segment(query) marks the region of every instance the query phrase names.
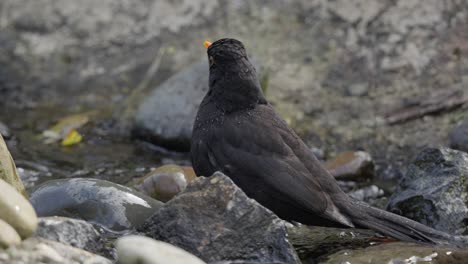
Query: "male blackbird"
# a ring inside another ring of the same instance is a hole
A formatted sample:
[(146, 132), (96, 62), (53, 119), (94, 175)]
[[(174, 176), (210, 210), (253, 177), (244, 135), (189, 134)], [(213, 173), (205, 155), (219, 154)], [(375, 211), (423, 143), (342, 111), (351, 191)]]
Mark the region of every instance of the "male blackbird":
[(316, 158), (312, 152), (277, 113), (264, 97), (254, 68), (249, 61), (242, 43), (234, 39), (221, 39), (213, 43), (205, 42), (209, 60), (209, 90), (203, 100), (198, 111), (193, 130), (191, 152), (193, 167), (197, 175), (211, 176), (215, 171), (221, 171), (232, 179), (246, 194), (274, 212), (281, 218), (311, 225), (342, 227), (360, 227), (369, 228), (400, 240), (431, 244), (444, 243), (452, 240), (452, 236), (398, 215), (372, 207), (362, 202), (354, 200), (342, 191), (335, 180)]

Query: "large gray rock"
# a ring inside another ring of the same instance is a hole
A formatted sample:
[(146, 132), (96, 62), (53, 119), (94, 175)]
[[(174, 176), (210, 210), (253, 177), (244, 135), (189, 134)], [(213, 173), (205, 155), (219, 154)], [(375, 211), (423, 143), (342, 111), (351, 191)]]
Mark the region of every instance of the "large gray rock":
[(428, 148), (421, 152), (409, 167), (406, 174), (400, 182), (398, 188), (390, 198), (388, 205), (388, 209), (441, 231), (445, 231), (454, 234), (468, 234), (468, 227), (466, 221), (468, 217), (468, 189), (466, 188), (468, 180), (468, 154), (463, 152), (445, 148)]
[(141, 137), (162, 146), (173, 149), (182, 150), (188, 150), (192, 133), (192, 129), (196, 113), (201, 100), (208, 90), (208, 64), (206, 58), (192, 65), (168, 79), (168, 80), (154, 90), (148, 97), (144, 99), (136, 114), (134, 132), (136, 136)]
[(75, 178), (73, 179), (66, 179), (49, 181), (37, 187), (31, 194), (30, 199), (38, 215), (42, 217), (47, 216), (63, 216), (82, 219), (105, 226), (107, 228), (118, 231), (132, 229), (140, 225), (160, 207), (163, 203), (143, 194), (137, 192), (127, 187), (103, 180), (83, 178)]
[(100, 233), (96, 230), (92, 224), (82, 220), (63, 217), (43, 217), (39, 219), (38, 227), (33, 237), (38, 237), (58, 242), (78, 248), (100, 255), (104, 255), (103, 252), (107, 254), (105, 247), (105, 241)]
[(0, 263), (16, 264), (35, 263), (53, 264), (66, 263), (81, 264), (79, 263), (100, 264), (111, 264), (112, 262), (105, 258), (77, 248), (57, 242), (41, 238), (30, 238), (19, 244), (21, 245), (13, 246), (5, 250), (0, 250)]
[(299, 263), (295, 252), (288, 240), (285, 223), (270, 211), (251, 199), (226, 176), (221, 173), (216, 173), (209, 178), (200, 177), (191, 182), (185, 191), (170, 201), (150, 218), (145, 223), (139, 230), (152, 238), (164, 241), (182, 248), (208, 262), (227, 260), (232, 261), (270, 263)]

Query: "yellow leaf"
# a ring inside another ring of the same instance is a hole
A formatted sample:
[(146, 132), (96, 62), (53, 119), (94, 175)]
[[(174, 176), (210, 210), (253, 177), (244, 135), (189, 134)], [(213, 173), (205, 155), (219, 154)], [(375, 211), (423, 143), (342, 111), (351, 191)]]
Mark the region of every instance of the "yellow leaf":
[(77, 129), (81, 127), (86, 124), (95, 113), (94, 111), (89, 111), (91, 112), (86, 112), (65, 117), (60, 120), (53, 126), (47, 130), (43, 131), (42, 136), (44, 143), (49, 144), (57, 142), (61, 140), (65, 141), (65, 139), (71, 130)]
[(69, 131), (69, 132), (63, 140), (62, 139), (61, 145), (64, 146), (70, 146), (78, 143), (82, 141), (82, 136), (74, 129), (72, 130)]

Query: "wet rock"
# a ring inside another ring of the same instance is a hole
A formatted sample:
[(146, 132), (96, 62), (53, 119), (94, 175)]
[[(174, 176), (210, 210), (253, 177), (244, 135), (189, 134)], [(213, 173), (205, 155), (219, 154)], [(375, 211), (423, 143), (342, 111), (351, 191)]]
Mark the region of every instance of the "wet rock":
[(347, 151), (338, 154), (335, 158), (331, 160), (326, 162), (325, 166), (330, 173), (336, 178), (340, 180), (362, 180), (369, 179), (373, 178), (374, 174), (374, 163), (369, 153), (362, 151)]
[(462, 123), (453, 129), (450, 133), (449, 137), (450, 143), (450, 147), (459, 150), (466, 152), (468, 152), (468, 119), (465, 119)]
[(369, 246), (378, 241), (379, 237), (375, 232), (371, 230), (343, 228), (333, 228), (313, 226), (297, 225), (299, 226), (288, 226), (288, 239), (293, 245), (303, 263), (315, 263), (316, 259), (324, 255), (328, 255), (335, 252), (345, 249), (351, 249), (365, 247)]
[(29, 237), (36, 230), (37, 224), (37, 217), (35, 212), (29, 201), (27, 200), (10, 185), (4, 181), (0, 179), (0, 218), (14, 228), (17, 232), (23, 239)]
[(441, 231), (445, 231), (454, 234), (468, 234), (468, 228), (465, 221), (468, 217), (468, 192), (466, 186), (468, 179), (468, 155), (467, 153), (446, 148), (429, 148), (422, 151), (408, 168), (406, 175), (402, 178), (396, 191), (390, 198), (388, 205), (388, 209)]
[(190, 167), (182, 167), (175, 165), (164, 165), (152, 171), (145, 176), (141, 183), (134, 186), (139, 190), (147, 195), (156, 199), (163, 202), (167, 202), (180, 192), (184, 191), (188, 183), (193, 180), (196, 176), (192, 168)]
[(149, 219), (145, 223), (139, 230), (154, 239), (161, 240), (182, 248), (208, 262), (227, 260), (234, 261), (251, 262), (298, 263), (297, 256), (287, 238), (285, 223), (270, 211), (248, 197), (226, 176), (219, 172), (208, 178), (199, 177), (190, 183), (186, 190), (167, 203)]
[(209, 73), (206, 59), (203, 59), (171, 77), (165, 82), (154, 90), (142, 103), (136, 113), (135, 124), (133, 131), (136, 136), (167, 148), (185, 151), (189, 150), (192, 128), (198, 107), (203, 97), (208, 90), (208, 79)]
[(7, 223), (1, 219), (0, 220), (0, 231), (1, 229), (0, 236), (0, 249), (3, 248), (7, 248), (10, 246), (17, 245), (21, 242), (21, 238), (20, 237), (13, 227), (12, 227)]
[(11, 155), (7, 148), (6, 144), (1, 135), (0, 136), (0, 178), (6, 182), (11, 185), (19, 192), (25, 196), (27, 196), (26, 193), (25, 188), (18, 174), (15, 164)]
[(0, 250), (0, 263), (20, 264), (27, 263), (48, 263), (52, 264), (59, 263), (82, 263), (105, 264), (111, 264), (112, 262), (105, 258), (77, 248), (57, 242), (41, 238), (29, 238), (17, 246), (13, 246), (5, 250)]
[(445, 263), (465, 263), (468, 256), (468, 250), (437, 248), (402, 242), (397, 242), (395, 243), (387, 243), (362, 249), (352, 250), (344, 250), (336, 253), (328, 257), (320, 263), (328, 264), (345, 263), (364, 263), (375, 264), (386, 263), (390, 264), (417, 263), (436, 263), (440, 264)]
[(4, 137), (5, 139), (9, 139), (11, 137), (11, 133), (10, 130), (4, 123), (0, 122), (0, 135)]
[(166, 263), (177, 264), (204, 264), (205, 262), (185, 251), (170, 244), (161, 241), (157, 241), (147, 237), (141, 236), (128, 236), (117, 239), (116, 246), (119, 264), (162, 264)]
[(49, 181), (37, 187), (32, 193), (30, 199), (39, 216), (63, 216), (81, 219), (102, 225), (113, 230), (124, 230), (131, 229), (141, 224), (160, 207), (162, 203), (127, 187), (103, 180), (83, 178), (74, 178)]
[(96, 230), (92, 224), (82, 220), (63, 217), (45, 217), (39, 218), (38, 227), (33, 237), (37, 237), (55, 241), (101, 255), (108, 255), (102, 253), (106, 250), (104, 247), (105, 240), (102, 238), (100, 233)]

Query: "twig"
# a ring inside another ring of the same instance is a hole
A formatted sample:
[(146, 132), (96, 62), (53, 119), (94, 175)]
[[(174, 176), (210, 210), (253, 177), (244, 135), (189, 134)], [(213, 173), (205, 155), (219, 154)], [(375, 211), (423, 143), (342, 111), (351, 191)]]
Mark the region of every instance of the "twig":
[(458, 108), (468, 107), (468, 96), (463, 95), (462, 91), (457, 90), (451, 91), (442, 95), (433, 96), (421, 101), (416, 104), (397, 109), (391, 112), (385, 116), (386, 123), (390, 125), (398, 124), (402, 123), (429, 115), (436, 115), (445, 112), (451, 111)]

